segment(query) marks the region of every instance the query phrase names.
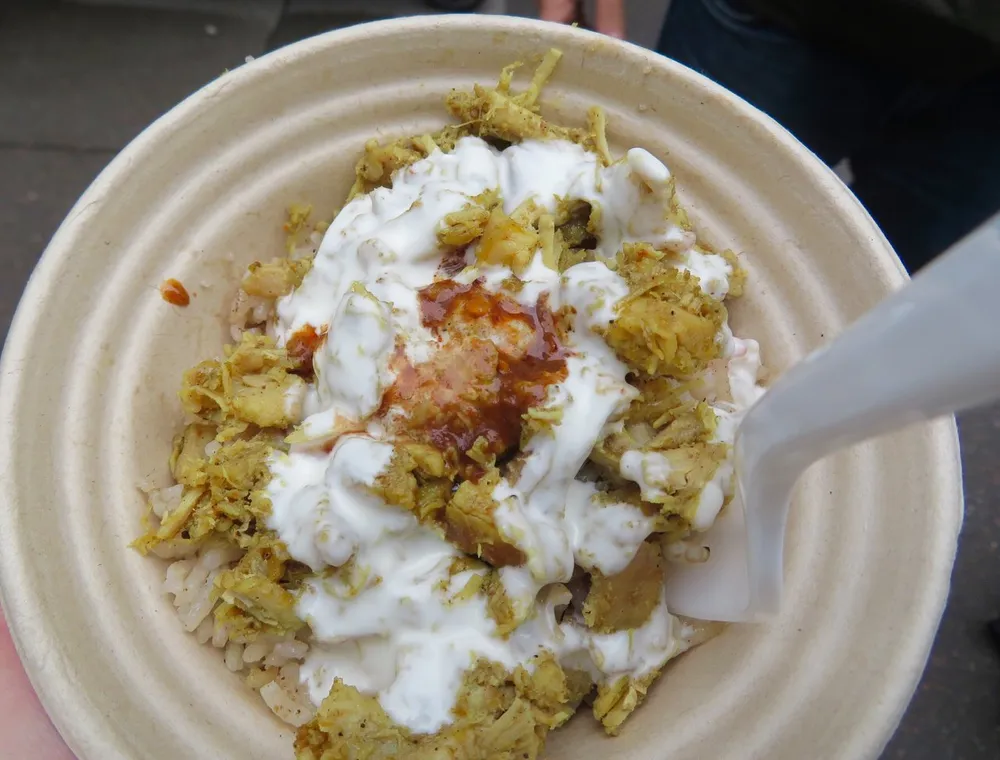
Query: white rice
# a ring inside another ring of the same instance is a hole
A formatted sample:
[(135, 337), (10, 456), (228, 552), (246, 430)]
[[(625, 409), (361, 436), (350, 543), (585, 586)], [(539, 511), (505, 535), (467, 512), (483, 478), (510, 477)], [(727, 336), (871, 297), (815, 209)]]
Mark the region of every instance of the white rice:
[(233, 672), (240, 672), (243, 668), (243, 661), (242, 656), (244, 645), (236, 642), (230, 642), (226, 647), (224, 660), (227, 668)]
[[(267, 331), (264, 326), (273, 320), (275, 305), (273, 300), (247, 294), (241, 287), (232, 304), (229, 317), (231, 338), (238, 344), (244, 333), (263, 334)], [(323, 233), (313, 230), (303, 243), (290, 252), (289, 258), (295, 260), (315, 255), (323, 238)]]
[[(162, 591), (171, 596), (182, 624), (200, 643), (220, 650), (227, 670), (242, 676), (259, 691), (264, 702), (280, 720), (297, 727), (309, 721), (315, 711), (304, 686), (299, 684), (299, 667), (310, 646), (292, 635), (282, 637), (264, 634), (248, 644), (230, 641), (227, 626), (218, 623), (212, 613), (217, 602), (212, 595), (215, 581), (219, 574), (234, 565), (243, 554), (242, 550), (232, 547), (197, 548), (183, 538), (159, 543), (153, 550), (156, 555), (173, 561), (168, 565)], [(231, 307), (230, 324), (232, 339), (238, 343), (244, 332), (262, 333), (264, 324), (273, 318), (274, 304), (272, 300), (251, 296), (240, 289)], [(159, 518), (180, 503), (184, 488), (181, 484), (160, 489), (145, 489), (154, 512)], [(314, 231), (305, 242), (290, 254), (290, 258), (296, 259), (314, 255), (324, 235)], [(205, 455), (212, 456), (221, 445), (213, 441), (206, 444)]]
[(264, 659), (269, 653), (274, 645), (266, 641), (256, 641), (247, 645), (243, 653), (243, 661), (248, 664), (252, 664), (257, 663)]
[(260, 326), (273, 316), (274, 301), (257, 296), (250, 296), (240, 288), (232, 305), (230, 315), (230, 333), (233, 340), (239, 344), (243, 332), (262, 332)]
[(208, 616), (198, 627), (195, 631), (194, 634), (199, 644), (205, 644), (212, 640), (214, 632), (214, 618)]
[(236, 547), (217, 546), (195, 551), (181, 542), (165, 553), (183, 557), (168, 564), (162, 591), (171, 596), (184, 629), (194, 634), (198, 643), (220, 649), (226, 669), (261, 683), (258, 689), (264, 702), (279, 719), (293, 726), (299, 726), (311, 719), (315, 709), (309, 699), (307, 691), (299, 683), (299, 665), (310, 648), (307, 642), (296, 639), (294, 635), (280, 636), (263, 634), (248, 644), (230, 641), (227, 627), (218, 623), (212, 613), (217, 602), (212, 595), (215, 581), (220, 573), (234, 565), (244, 553)]
[(285, 722), (295, 726), (300, 726), (309, 721), (313, 713), (313, 709), (304, 688), (299, 683), (299, 663), (290, 663), (281, 669), (276, 679), (260, 687), (260, 694), (265, 702), (275, 715)]
[(148, 492), (149, 503), (154, 513), (158, 518), (162, 518), (165, 513), (179, 505), (181, 500), (184, 488), (183, 484), (178, 484), (165, 488), (153, 489)]
[(228, 631), (224, 625), (215, 625), (213, 628), (213, 634), (211, 639), (212, 647), (221, 648), (225, 646), (228, 640)]

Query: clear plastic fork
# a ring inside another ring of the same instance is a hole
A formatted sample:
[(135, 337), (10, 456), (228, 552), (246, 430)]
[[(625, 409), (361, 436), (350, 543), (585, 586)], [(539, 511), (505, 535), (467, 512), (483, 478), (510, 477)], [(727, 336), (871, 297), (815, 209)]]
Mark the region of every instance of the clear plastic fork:
[(805, 358), (782, 376), (745, 416), (738, 430), (734, 453), (738, 495), (702, 539), (711, 550), (708, 562), (679, 566), (668, 582), (668, 604), (674, 613), (700, 619), (737, 622), (766, 620), (779, 611), (782, 590), (784, 536), (792, 490), (805, 469), (832, 452), (912, 424), (1000, 399), (1000, 214), (961, 241), (907, 284), (851, 325), (842, 335)]

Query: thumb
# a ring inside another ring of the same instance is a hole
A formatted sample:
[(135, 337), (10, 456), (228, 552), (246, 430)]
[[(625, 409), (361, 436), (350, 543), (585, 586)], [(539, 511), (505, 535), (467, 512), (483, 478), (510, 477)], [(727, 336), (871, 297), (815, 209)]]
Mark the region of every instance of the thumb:
[(0, 749), (0, 756), (21, 758), (34, 758), (38, 760), (73, 760), (73, 755), (61, 740), (36, 697), (19, 661), (1, 611), (0, 613)]
[(624, 0), (597, 0), (595, 26), (596, 30), (604, 34), (621, 39), (626, 39), (626, 30)]
[(575, 20), (576, 4), (575, 0), (540, 0), (539, 5), (539, 15), (542, 20), (552, 21), (562, 23), (571, 23)]

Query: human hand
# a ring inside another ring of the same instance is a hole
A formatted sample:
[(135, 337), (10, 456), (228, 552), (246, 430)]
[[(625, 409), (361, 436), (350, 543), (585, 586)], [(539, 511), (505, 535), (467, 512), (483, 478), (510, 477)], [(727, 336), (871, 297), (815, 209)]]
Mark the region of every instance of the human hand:
[[(594, 27), (597, 31), (610, 36), (625, 39), (625, 19), (624, 0), (596, 0), (596, 13), (594, 21)], [(544, 20), (553, 21), (561, 23), (571, 23), (577, 20), (578, 6), (582, 4), (575, 0), (539, 0), (540, 17)]]
[(73, 760), (73, 755), (62, 741), (38, 700), (23, 670), (1, 612), (0, 614), (0, 744), (2, 757), (17, 758), (31, 758), (35, 760)]

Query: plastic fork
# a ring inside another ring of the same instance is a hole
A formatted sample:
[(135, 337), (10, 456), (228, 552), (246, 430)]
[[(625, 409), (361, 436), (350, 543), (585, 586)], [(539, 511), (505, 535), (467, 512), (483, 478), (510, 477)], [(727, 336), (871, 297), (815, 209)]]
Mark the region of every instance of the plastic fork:
[(961, 241), (902, 288), (864, 315), (833, 341), (809, 355), (780, 378), (749, 411), (738, 428), (734, 451), (738, 495), (703, 538), (712, 551), (706, 563), (678, 566), (668, 582), (668, 604), (673, 612), (700, 619), (739, 622), (767, 620), (779, 611), (782, 589), (784, 536), (792, 490), (805, 469), (832, 452), (909, 425), (1000, 399), (1000, 214)]

